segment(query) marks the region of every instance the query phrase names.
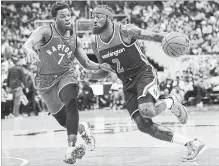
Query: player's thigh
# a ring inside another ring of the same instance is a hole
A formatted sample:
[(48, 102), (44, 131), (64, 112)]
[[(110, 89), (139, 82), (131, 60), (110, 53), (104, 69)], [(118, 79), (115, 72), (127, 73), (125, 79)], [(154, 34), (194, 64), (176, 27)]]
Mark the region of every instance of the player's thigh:
[(128, 111), (131, 117), (132, 119), (132, 117), (138, 110), (138, 104), (137, 97), (137, 93), (131, 92), (124, 92), (125, 103), (125, 107)]
[[(140, 78), (137, 83), (137, 87), (136, 85), (138, 98), (139, 99), (143, 97), (145, 97), (149, 100), (151, 100), (151, 96), (153, 97), (155, 101), (159, 98), (160, 94), (160, 90), (157, 77), (155, 74), (150, 76), (150, 75), (143, 74)], [(151, 95), (148, 95), (149, 94)]]
[(70, 72), (65, 73), (60, 80), (58, 84), (58, 95), (63, 103), (65, 103), (70, 100), (73, 99), (77, 99), (78, 93), (79, 88), (78, 85), (77, 79), (74, 72), (72, 71), (68, 71)]
[(58, 122), (61, 126), (66, 127), (66, 120), (67, 116), (66, 111), (64, 106), (60, 111), (54, 114), (52, 114), (53, 116)]
[(153, 117), (155, 114), (154, 105), (156, 101), (159, 97), (160, 96), (160, 92), (158, 82), (156, 75), (153, 76), (153, 73), (151, 76), (147, 74), (142, 74), (142, 75), (139, 80), (137, 84), (138, 103), (138, 107), (141, 114), (146, 116)]
[(64, 103), (71, 99), (77, 99), (78, 93), (79, 87), (78, 89), (78, 84), (74, 83), (71, 83), (64, 86), (64, 87), (60, 89), (59, 96), (60, 98)]

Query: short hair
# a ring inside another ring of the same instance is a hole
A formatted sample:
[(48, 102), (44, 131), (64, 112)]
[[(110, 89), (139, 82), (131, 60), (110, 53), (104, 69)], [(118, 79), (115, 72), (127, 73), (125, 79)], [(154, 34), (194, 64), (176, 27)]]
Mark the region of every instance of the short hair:
[(94, 8), (102, 8), (106, 9), (112, 13), (114, 13), (113, 9), (109, 6), (104, 4), (99, 4), (101, 5), (98, 5)]
[(56, 17), (58, 11), (66, 8), (70, 10), (70, 8), (69, 4), (68, 4), (65, 2), (57, 2), (53, 4), (51, 8), (52, 8), (51, 11), (52, 16), (55, 17)]

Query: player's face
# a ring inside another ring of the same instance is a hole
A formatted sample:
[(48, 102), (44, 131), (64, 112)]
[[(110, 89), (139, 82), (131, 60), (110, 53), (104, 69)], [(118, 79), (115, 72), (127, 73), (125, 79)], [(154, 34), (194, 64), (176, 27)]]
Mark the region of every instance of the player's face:
[(108, 23), (107, 16), (103, 14), (95, 13), (92, 15), (93, 21), (93, 33), (95, 34), (99, 34), (105, 30), (108, 25)]
[(71, 27), (71, 14), (68, 8), (64, 8), (66, 9), (62, 9), (57, 12), (56, 21), (57, 24), (64, 29), (70, 29)]

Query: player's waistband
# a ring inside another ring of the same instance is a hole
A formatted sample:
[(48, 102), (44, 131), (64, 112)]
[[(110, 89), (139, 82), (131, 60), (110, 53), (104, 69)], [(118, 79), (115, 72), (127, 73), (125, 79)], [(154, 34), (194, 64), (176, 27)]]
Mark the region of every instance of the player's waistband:
[(136, 78), (138, 75), (140, 73), (151, 68), (151, 66), (149, 65), (144, 65), (140, 66), (134, 69), (127, 71), (127, 72), (117, 76), (120, 78), (124, 83), (125, 83), (130, 81)]
[(72, 71), (74, 70), (72, 69), (67, 69), (69, 70), (65, 70), (58, 73), (51, 73), (47, 74), (41, 73), (38, 72), (36, 77), (44, 78), (48, 77), (52, 77), (57, 78), (61, 76), (67, 72)]

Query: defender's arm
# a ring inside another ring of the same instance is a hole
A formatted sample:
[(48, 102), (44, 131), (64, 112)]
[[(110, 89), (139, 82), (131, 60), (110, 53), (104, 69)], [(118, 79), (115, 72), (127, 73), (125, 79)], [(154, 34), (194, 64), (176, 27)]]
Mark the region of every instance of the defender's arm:
[[(96, 72), (92, 74), (90, 79), (93, 80), (95, 80), (102, 79), (108, 76), (109, 74), (109, 72), (101, 69)], [(93, 51), (97, 58), (99, 63), (100, 63), (101, 65), (102, 61), (99, 54), (97, 50), (97, 45), (94, 38), (92, 38), (91, 46), (92, 46)]]
[(100, 69), (100, 65), (91, 61), (87, 56), (84, 50), (83, 49), (80, 39), (77, 36), (77, 47), (75, 53), (75, 55), (78, 60), (83, 67), (89, 70), (96, 70)]

